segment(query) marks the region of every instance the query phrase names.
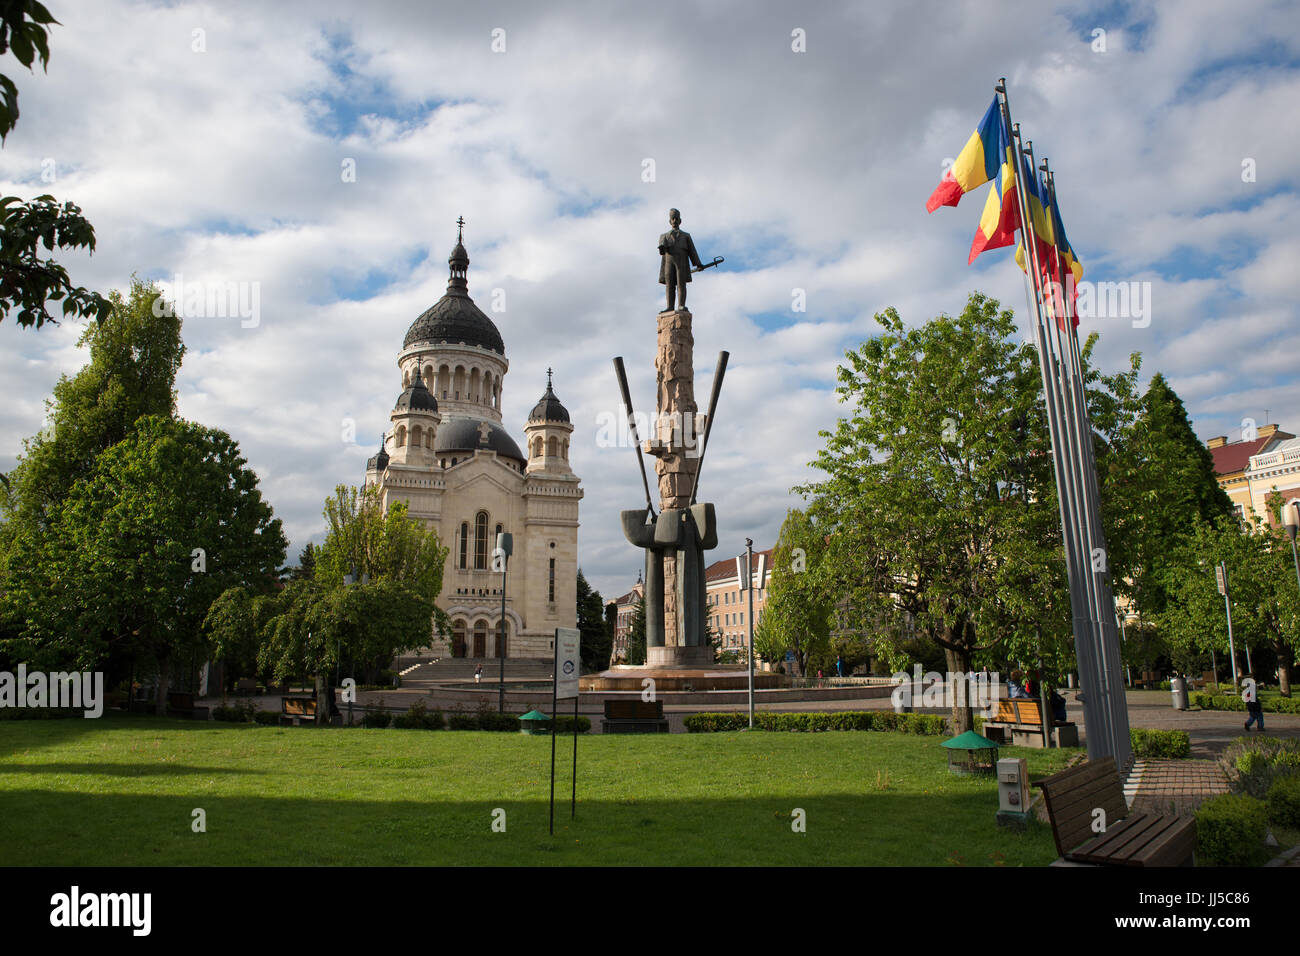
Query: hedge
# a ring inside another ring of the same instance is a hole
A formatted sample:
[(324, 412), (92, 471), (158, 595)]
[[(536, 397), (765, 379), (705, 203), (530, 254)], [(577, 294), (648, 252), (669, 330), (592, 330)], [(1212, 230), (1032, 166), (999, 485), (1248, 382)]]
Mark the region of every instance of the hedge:
[(1262, 799), (1266, 796), (1274, 782), (1279, 778), (1300, 775), (1300, 742), (1291, 739), (1260, 736), (1256, 737), (1240, 737), (1228, 746), (1220, 756), (1219, 762), (1234, 791)]
[(1188, 732), (1182, 731), (1133, 728), (1129, 732), (1134, 757), (1153, 758), (1184, 758), (1190, 756), (1190, 740)]
[[(894, 731), (924, 735), (938, 736), (946, 734), (946, 718), (939, 715), (913, 714), (901, 714), (885, 711), (841, 711), (828, 713), (803, 712), (787, 713), (755, 713), (755, 728), (767, 731), (810, 732), (863, 730)], [(734, 731), (749, 728), (748, 714), (736, 712), (706, 712), (689, 715), (683, 720), (688, 732), (699, 733)]]
[[(1201, 691), (1191, 694), (1190, 701), (1193, 706), (1198, 706), (1205, 710), (1233, 711), (1244, 712), (1247, 708), (1240, 696), (1230, 695), (1212, 695)], [(1300, 698), (1267, 697), (1261, 700), (1262, 711), (1270, 713), (1300, 714)]]
[(1223, 794), (1212, 798), (1202, 803), (1196, 814), (1196, 818), (1199, 862), (1219, 866), (1257, 866), (1268, 853), (1263, 844), (1268, 826), (1268, 809), (1263, 801), (1247, 795)]
[(1290, 775), (1276, 778), (1267, 793), (1268, 820), (1274, 824), (1300, 830), (1300, 776)]

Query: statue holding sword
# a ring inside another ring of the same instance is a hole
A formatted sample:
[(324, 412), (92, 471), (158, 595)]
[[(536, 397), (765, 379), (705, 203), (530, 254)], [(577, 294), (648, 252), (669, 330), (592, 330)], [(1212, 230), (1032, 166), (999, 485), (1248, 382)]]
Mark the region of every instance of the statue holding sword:
[(666, 286), (666, 311), (674, 311), (676, 301), (680, 299), (680, 311), (686, 311), (686, 284), (691, 281), (691, 271), (697, 272), (718, 265), (725, 260), (721, 257), (716, 257), (706, 265), (702, 263), (689, 233), (680, 230), (681, 216), (676, 208), (669, 210), (670, 230), (659, 237), (658, 250), (661, 255), (660, 283)]

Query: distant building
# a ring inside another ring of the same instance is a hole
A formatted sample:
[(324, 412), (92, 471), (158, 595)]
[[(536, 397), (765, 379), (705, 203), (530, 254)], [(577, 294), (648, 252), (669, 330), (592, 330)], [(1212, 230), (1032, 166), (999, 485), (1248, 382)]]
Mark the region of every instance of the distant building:
[(1226, 436), (1216, 436), (1205, 442), (1212, 455), (1218, 484), (1229, 496), (1240, 518), (1244, 519), (1257, 515), (1269, 520), (1266, 503), (1267, 496), (1274, 490), (1284, 493), (1300, 491), (1300, 442), (1290, 433), (1280, 431), (1276, 423), (1259, 426), (1255, 436), (1228, 443)]

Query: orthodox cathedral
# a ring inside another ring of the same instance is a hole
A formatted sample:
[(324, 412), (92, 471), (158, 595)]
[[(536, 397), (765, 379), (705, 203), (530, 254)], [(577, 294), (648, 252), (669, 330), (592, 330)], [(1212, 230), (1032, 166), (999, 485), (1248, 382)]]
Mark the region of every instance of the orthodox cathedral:
[(383, 507), (404, 500), (411, 515), (435, 530), (449, 554), (438, 604), (453, 620), (450, 639), (434, 634), (434, 655), (494, 659), (499, 653), (502, 574), (491, 567), (497, 533), (512, 533), (514, 549), (507, 568), (505, 655), (512, 658), (551, 658), (555, 627), (576, 627), (577, 518), (583, 491), (569, 464), (571, 417), (554, 392), (549, 369), (546, 388), (523, 427), (526, 455), (502, 422), (503, 380), (509, 366), (499, 329), (468, 295), (468, 253), (463, 245), (463, 219), (449, 260), (450, 276), (446, 294), (412, 322), (397, 358), (402, 383), (381, 448), (367, 463), (365, 485), (379, 487)]

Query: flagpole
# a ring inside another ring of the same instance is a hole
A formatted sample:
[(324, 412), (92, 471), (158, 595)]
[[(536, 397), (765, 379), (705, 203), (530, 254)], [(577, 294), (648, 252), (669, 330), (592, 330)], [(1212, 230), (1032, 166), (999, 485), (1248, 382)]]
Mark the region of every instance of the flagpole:
[(1001, 78), (995, 89), (999, 97), (1007, 135), (1013, 136), (1011, 158), (1016, 179), (1022, 239), (1025, 245), (1026, 262), (1033, 270), (1035, 336), (1047, 410), (1062, 528), (1063, 548), (1066, 558), (1076, 652), (1079, 659), (1081, 680), (1085, 682), (1083, 699), (1086, 726), (1102, 733), (1088, 733), (1089, 757), (1107, 757), (1111, 742), (1102, 725), (1104, 721), (1099, 702), (1091, 635), (1086, 616), (1087, 598), (1081, 578), (1083, 572), (1076, 525), (1077, 504), (1069, 474), (1071, 467), (1063, 446), (1062, 411), (1058, 406), (1059, 384), (1051, 370), (1043, 318), (1042, 298), (1037, 265), (1037, 250), (1034, 242), (1023, 173), (1024, 164), (1020, 150), (1019, 132), (1012, 123), (1005, 78)]
[[(1059, 335), (1061, 324), (1058, 315), (1047, 330), (1050, 364), (1056, 372), (1056, 381), (1062, 392), (1062, 404), (1066, 426), (1065, 442), (1069, 451), (1070, 480), (1075, 497), (1076, 516), (1081, 548), (1081, 581), (1086, 599), (1087, 616), (1095, 689), (1085, 693), (1085, 697), (1096, 695), (1101, 703), (1097, 711), (1101, 719), (1089, 733), (1089, 740), (1099, 733), (1107, 742), (1105, 752), (1119, 758), (1113, 724), (1113, 705), (1109, 698), (1104, 637), (1101, 621), (1096, 562), (1099, 552), (1099, 512), (1095, 511), (1089, 482), (1091, 429), (1086, 426), (1086, 408), (1075, 378), (1070, 372)], [(1029, 158), (1030, 172), (1037, 186), (1037, 171), (1031, 142), (1023, 142), (1023, 153)], [(1047, 278), (1042, 260), (1036, 256), (1032, 261), (1041, 287)], [(1037, 251), (1038, 236), (1031, 222), (1035, 255)], [(1051, 302), (1055, 313), (1055, 291), (1053, 287)], [(1100, 558), (1105, 562), (1105, 549), (1100, 547)]]
[[(1101, 630), (1102, 676), (1109, 706), (1113, 744), (1117, 763), (1123, 766), (1131, 760), (1131, 743), (1118, 636), (1113, 614), (1105, 613), (1106, 608), (1114, 609), (1114, 596), (1110, 584), (1109, 564), (1097, 582), (1098, 620)], [(1086, 385), (1083, 376), (1072, 295), (1063, 289), (1061, 301), (1066, 326), (1058, 331), (1065, 336), (1068, 346), (1070, 377), (1080, 414), (1083, 431), (1089, 439), (1085, 447), (1085, 475), (1092, 507), (1098, 542), (1106, 555), (1104, 528), (1101, 519), (1101, 502), (1098, 473), (1091, 440), (1092, 430), (1086, 402)], [(1045, 185), (1055, 222), (1063, 224), (1055, 191), (1054, 176), (1045, 158), (1043, 166)], [(1065, 266), (1061, 259), (1060, 238), (1053, 244), (1058, 276), (1064, 276)]]

